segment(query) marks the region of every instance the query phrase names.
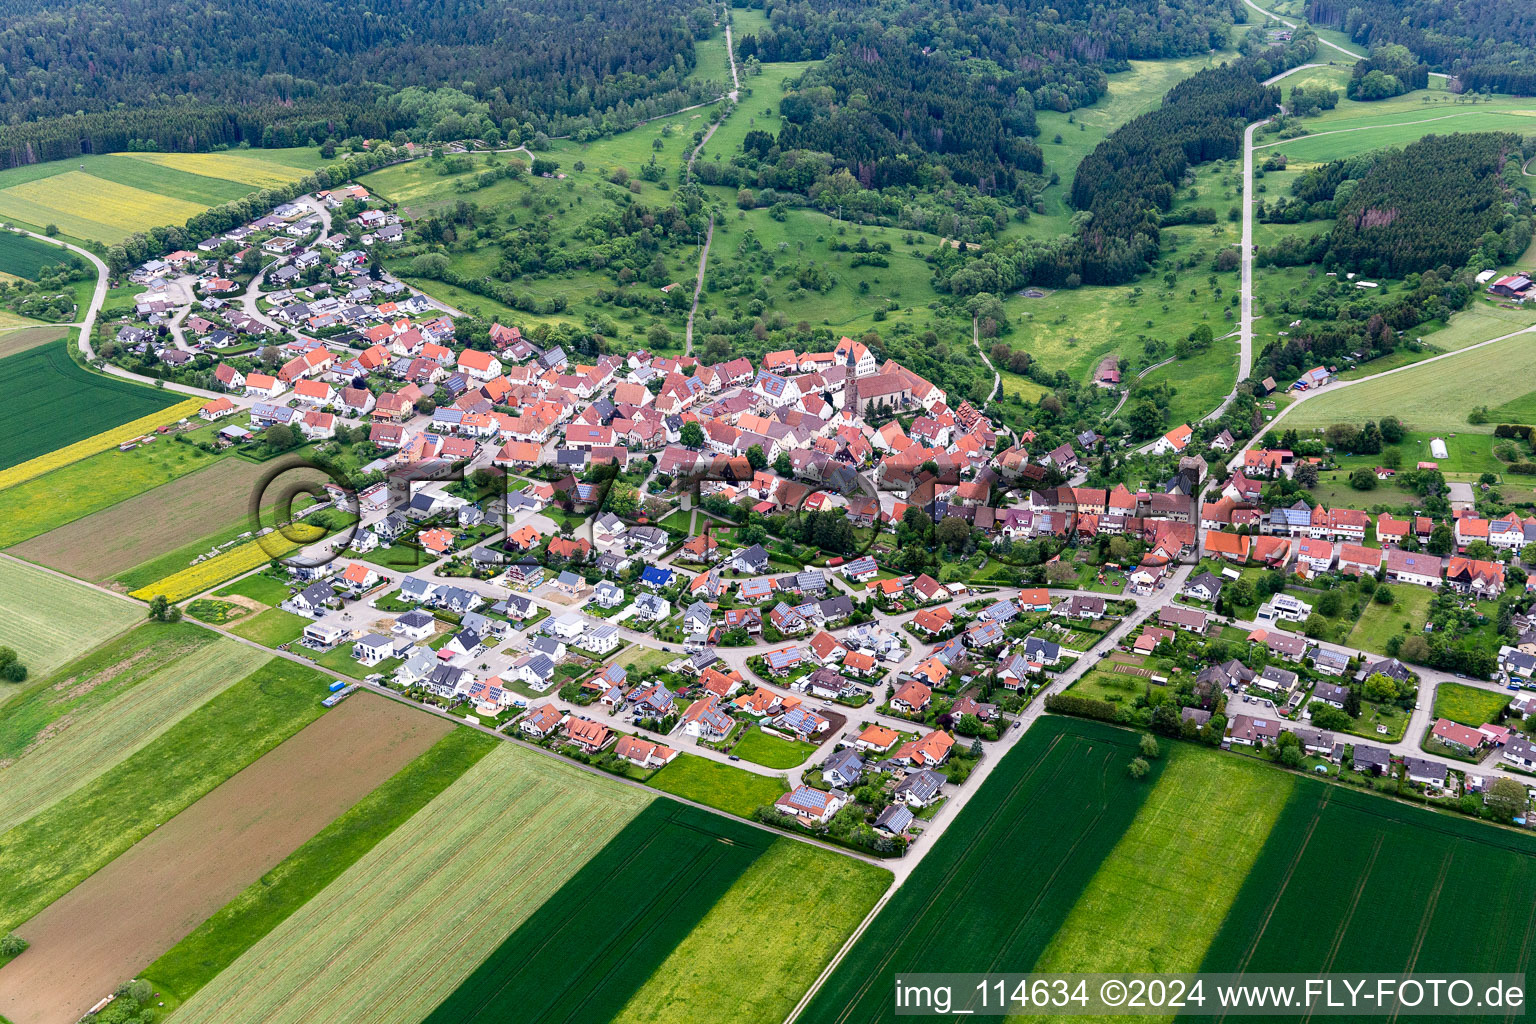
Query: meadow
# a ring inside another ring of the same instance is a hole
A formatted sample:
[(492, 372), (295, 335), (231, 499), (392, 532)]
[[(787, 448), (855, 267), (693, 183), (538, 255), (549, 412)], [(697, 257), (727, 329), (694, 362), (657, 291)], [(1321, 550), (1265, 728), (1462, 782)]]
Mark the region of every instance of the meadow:
[(758, 807), (772, 803), (789, 788), (782, 778), (760, 775), (717, 762), (683, 753), (648, 780), (647, 784), (664, 792), (744, 817), (750, 817)]
[(801, 1019), (812, 1024), (885, 1021), (894, 1014), (892, 978), (900, 971), (955, 971), (1022, 970), (1037, 960), (1102, 863), (1129, 828), (1153, 790), (1163, 762), (1154, 760), (1148, 780), (1132, 781), (1125, 767), (1137, 753), (1137, 734), (1096, 723), (1048, 716), (1040, 719), (995, 767), (992, 776), (961, 810), (868, 927), (808, 1005)]
[(1442, 682), (1436, 687), (1433, 708), (1433, 716), (1438, 719), (1443, 718), (1475, 728), (1484, 724), (1497, 722), (1501, 711), (1509, 704), (1509, 695), (1506, 691), (1451, 682)]
[[(697, 928), (778, 840), (761, 830), (666, 800), (656, 800), (588, 860), (559, 890), (554, 892), (425, 1019), (431, 1024), (466, 1024), (516, 1019), (527, 1022), (573, 1022), (611, 1019), (697, 932)], [(713, 968), (720, 962), (710, 953), (703, 967)], [(624, 901), (610, 900), (613, 891), (630, 894)]]
[[(461, 984), (467, 975), (643, 810), (649, 799), (637, 790), (603, 781), (511, 744), (501, 744), (211, 980), (176, 1013), (181, 1023), (278, 1024), (313, 1020), (320, 1007), (332, 1023), (415, 1024)], [(608, 894), (607, 906), (623, 905)]]
[(1509, 338), (1440, 360), (1415, 364), (1360, 383), (1331, 385), (1314, 397), (1297, 404), (1276, 421), (1287, 428), (1313, 429), (1340, 422), (1359, 423), (1391, 414), (1401, 416), (1410, 427), (1418, 431), (1492, 433), (1495, 422), (1477, 425), (1467, 423), (1468, 411), (1483, 404), (1492, 408), (1530, 393), (1530, 380), (1510, 367), (1523, 365), (1536, 355), (1536, 333), (1521, 333)]
[(271, 608), (232, 626), (230, 630), (238, 635), (268, 647), (276, 647), (295, 640), (302, 634), (304, 627), (310, 620), (298, 615), (275, 608)]
[(1297, 777), (1294, 790), (1200, 969), (1204, 971), (1371, 971), (1375, 972), (1500, 971), (1528, 962), (1536, 914), (1536, 840), (1511, 830), (1382, 799), (1366, 793)]
[(33, 676), (44, 676), (79, 653), (138, 622), (143, 616), (142, 608), (54, 574), (7, 559), (0, 560), (0, 646), (12, 647)]
[(78, 262), (80, 258), (58, 246), (18, 233), (7, 231), (0, 233), (0, 272), (28, 279), (37, 279), (43, 267), (50, 267), (69, 262)]
[(772, 769), (789, 769), (804, 763), (817, 749), (816, 744), (782, 738), (768, 734), (759, 729), (749, 729), (731, 750), (744, 760)]
[[(723, 1008), (731, 1021), (741, 1024), (776, 1024), (785, 1019), (802, 992), (821, 971), (891, 883), (890, 874), (883, 869), (794, 840), (779, 839), (744, 872), (613, 1019), (618, 1024), (713, 1024)], [(722, 989), (719, 964), (731, 963), (730, 984)], [(785, 901), (786, 880), (790, 880), (796, 899)]]
[[(29, 918), (224, 781), (319, 716), (326, 678), (313, 670), (275, 658), (196, 709), (155, 739), (74, 793), (0, 835), (0, 929), (9, 930)], [(71, 857), (60, 858), (56, 852), (67, 844)]]
[(468, 729), (455, 729), (336, 819), (162, 955), (144, 971), (173, 1007), (185, 1001), (251, 946), (325, 888), (355, 862), (444, 791), (498, 745), (490, 736)]
[(1435, 594), (1430, 588), (1407, 585), (1400, 586), (1394, 585), (1390, 589), (1394, 599), (1392, 605), (1383, 605), (1371, 600), (1364, 608), (1347, 641), (1350, 646), (1380, 654), (1385, 654), (1387, 640), (1394, 635), (1404, 636), (1422, 631)]
[(1395, 99), (1415, 98), (1417, 107), (1398, 104), (1396, 109), (1377, 111), (1377, 103), (1345, 105), (1345, 101), (1322, 117), (1302, 121), (1310, 134), (1293, 139), (1270, 142), (1255, 142), (1256, 161), (1272, 149), (1284, 153), (1289, 159), (1318, 162), (1343, 158), (1385, 147), (1401, 147), (1430, 134), (1490, 131), (1529, 133), (1536, 110), (1530, 98), (1494, 97), (1474, 103), (1431, 91), (1422, 91)]
[(226, 687), (256, 671), (268, 656), (190, 624), (147, 624), (105, 644), (51, 674), (39, 677), (5, 705), (0, 732), (0, 833), (92, 782), (115, 764), (150, 743)]
[[(250, 510), (252, 491), (266, 471), (261, 465), (237, 458), (225, 459), (35, 537), (13, 548), (12, 554), (91, 581), (102, 581), (188, 544), (199, 544), (211, 527), (227, 523), (249, 529), (245, 516)], [(190, 557), (142, 581), (149, 584), (186, 565)], [(197, 449), (169, 445), (178, 454)], [(212, 545), (204, 545), (192, 555), (204, 552)]]
[[(63, 340), (0, 359), (0, 388), (13, 397), (0, 411), (0, 469), (11, 469), (37, 457), (87, 439), (179, 404), (179, 396), (89, 371), (71, 360)], [(7, 482), (0, 476), (0, 487)]]
[(1263, 764), (1242, 760), (1220, 751), (1186, 744), (1167, 744), (1167, 766), (1115, 848), (1105, 858), (1032, 970), (1038, 972), (1183, 972), (1196, 970), (1266, 840), (1292, 788), (1293, 777)]

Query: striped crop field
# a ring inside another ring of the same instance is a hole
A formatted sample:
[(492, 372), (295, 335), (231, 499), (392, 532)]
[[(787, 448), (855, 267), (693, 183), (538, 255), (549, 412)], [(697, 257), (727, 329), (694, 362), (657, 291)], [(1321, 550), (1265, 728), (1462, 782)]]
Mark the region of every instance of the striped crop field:
[(43, 267), (82, 262), (81, 258), (68, 250), (16, 232), (8, 231), (0, 233), (0, 272), (28, 279), (36, 279)]
[(0, 833), (92, 782), (115, 763), (143, 748), (217, 693), (256, 670), (268, 657), (262, 652), (189, 624), (145, 624), (48, 675), (41, 675), (7, 703), (0, 721)]
[[(596, 777), (504, 743), (212, 980), (176, 1012), (179, 1024), (344, 1024), (415, 1024), (456, 988), (468, 973), (628, 824), (651, 800), (644, 792)], [(603, 892), (604, 905), (625, 904), (612, 890)], [(588, 940), (601, 939), (601, 931), (590, 931)]]
[(201, 407), (202, 399), (177, 402), (174, 394), (92, 372), (73, 362), (65, 347), (68, 343), (61, 340), (0, 359), (0, 390), (13, 397), (0, 410), (0, 488), (10, 486), (117, 445), (163, 424), (171, 423)]
[(298, 179), (310, 172), (302, 166), (289, 165), (236, 152), (213, 153), (133, 153), (126, 156), (138, 161), (183, 172), (240, 183), (258, 188), (278, 186)]
[(286, 532), (274, 531), (179, 571), (170, 576), (131, 592), (130, 596), (147, 601), (161, 595), (173, 602), (195, 595), (260, 566), (273, 558), (281, 557), (324, 536), (324, 530), (301, 523), (288, 527)]
[(80, 650), (91, 648), (142, 619), (143, 611), (129, 602), (49, 572), (6, 559), (0, 561), (0, 645), (11, 647), (33, 675), (45, 675), (75, 656)]
[(75, 170), (0, 189), (0, 216), (33, 224), (56, 224), (65, 234), (112, 243), (121, 241), (134, 232), (165, 225), (179, 225), (206, 209), (205, 205), (121, 184)]

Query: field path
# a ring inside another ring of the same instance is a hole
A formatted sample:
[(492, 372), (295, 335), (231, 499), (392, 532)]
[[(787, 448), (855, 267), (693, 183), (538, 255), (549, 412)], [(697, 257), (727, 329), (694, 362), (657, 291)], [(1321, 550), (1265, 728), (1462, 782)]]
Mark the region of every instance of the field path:
[[(712, 216), (702, 246), (692, 303), (687, 322), (685, 336), (685, 357), (691, 356), (695, 321), (712, 240), (714, 224)], [(707, 135), (704, 141), (708, 141)]]
[(0, 971), (0, 1011), (15, 1024), (71, 1024), (115, 986), (128, 979), (451, 729), (451, 724), (395, 703), (359, 693), (244, 769), (17, 929), (32, 947)]

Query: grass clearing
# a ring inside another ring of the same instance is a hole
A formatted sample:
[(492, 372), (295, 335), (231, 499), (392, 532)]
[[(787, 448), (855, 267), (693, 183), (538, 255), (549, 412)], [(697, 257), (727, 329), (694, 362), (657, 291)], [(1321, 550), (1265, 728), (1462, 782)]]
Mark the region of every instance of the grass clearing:
[(180, 1024), (309, 1024), (322, 1008), (331, 1023), (415, 1024), (459, 986), (466, 976), (642, 810), (649, 799), (638, 790), (604, 781), (510, 744), (499, 746), (233, 962), (178, 1010)]
[(252, 945), (285, 920), (498, 746), (495, 739), (470, 729), (455, 729), (325, 828), (151, 964), (144, 973), (173, 1005), (184, 1002)]
[(1113, 851), (1107, 856), (1032, 971), (1058, 971), (1151, 973), (1195, 971), (1267, 838), (1292, 787), (1293, 777), (1264, 765), (1237, 759), (1223, 752), (1185, 744), (1168, 744), (1166, 767)]
[(743, 817), (750, 817), (757, 808), (772, 803), (789, 788), (782, 778), (761, 775), (681, 752), (677, 758), (650, 778), (648, 785), (665, 792)]
[(0, 411), (0, 469), (11, 469), (41, 456), (178, 404), (177, 395), (85, 370), (71, 359), (62, 340), (0, 359), (0, 387), (10, 398)]
[(291, 642), (301, 636), (304, 628), (311, 620), (277, 608), (271, 608), (230, 627), (230, 631), (244, 638), (272, 648)]
[[(154, 740), (70, 796), (0, 835), (0, 929), (9, 930), (32, 916), (242, 768), (321, 715), (325, 678), (316, 671), (274, 658), (185, 717)], [(66, 847), (71, 856), (57, 856)]]
[(1136, 754), (1139, 734), (1098, 723), (1048, 716), (1037, 720), (1015, 747), (998, 762), (985, 786), (972, 796), (839, 964), (807, 1008), (805, 1020), (860, 1024), (891, 1020), (894, 1014), (894, 979), (898, 972), (1024, 970), (1035, 962), (1152, 792), (1165, 761), (1153, 761), (1152, 774), (1140, 783), (1130, 778), (1125, 767)]
[[(514, 1018), (520, 1022), (607, 1021), (662, 969), (663, 962), (776, 839), (761, 830), (666, 800), (656, 800), (595, 854), (557, 892), (553, 892), (426, 1020), (431, 1024), (486, 1024)], [(614, 891), (628, 894), (624, 900), (612, 900)]]
[(1444, 718), (1474, 728), (1497, 721), (1500, 713), (1509, 703), (1509, 694), (1504, 691), (1452, 682), (1443, 682), (1436, 687), (1433, 711), (1434, 718)]
[(1389, 588), (1394, 599), (1392, 605), (1383, 605), (1371, 600), (1366, 606), (1348, 638), (1348, 645), (1379, 654), (1386, 654), (1386, 642), (1394, 635), (1406, 636), (1422, 632), (1435, 593), (1429, 588), (1406, 585), (1394, 585)]
[(80, 652), (142, 620), (143, 609), (57, 575), (6, 559), (0, 559), (0, 645), (12, 647), (34, 676), (46, 675)]
[(758, 728), (748, 730), (731, 750), (744, 760), (773, 769), (789, 769), (803, 764), (818, 748), (816, 744), (771, 735)]
[(118, 762), (147, 745), (208, 700), (263, 665), (268, 655), (189, 624), (148, 624), (106, 644), (33, 684), (7, 703), (0, 727), (0, 830), (7, 830), (87, 785)]
[[(744, 873), (651, 976), (614, 1019), (617, 1024), (712, 1024), (724, 1009), (736, 1024), (777, 1024), (785, 1018), (811, 980), (815, 978), (891, 883), (889, 871), (791, 839), (779, 839)], [(732, 964), (729, 988), (721, 992), (719, 964)], [(786, 880), (790, 880), (797, 899), (785, 901)]]

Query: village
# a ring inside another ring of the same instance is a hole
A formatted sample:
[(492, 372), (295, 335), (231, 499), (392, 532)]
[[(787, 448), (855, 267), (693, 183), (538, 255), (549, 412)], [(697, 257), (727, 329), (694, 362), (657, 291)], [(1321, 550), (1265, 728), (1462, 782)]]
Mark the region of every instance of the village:
[[(173, 374), (202, 366), (214, 392), (200, 412), (219, 446), (341, 454), (352, 478), (327, 485), (329, 501), (352, 525), (307, 549), (303, 565), (257, 570), (287, 592), (281, 608), (311, 621), (285, 650), (306, 658), (344, 650), (368, 684), (615, 773), (645, 779), (684, 753), (785, 782), (768, 821), (880, 856), (901, 850), (947, 820), (939, 815), (1043, 709), (1150, 724), (1226, 747), (1261, 749), (1323, 772), (1384, 776), (1440, 799), (1478, 792), (1490, 777), (1536, 769), (1536, 752), (1519, 727), (1536, 702), (1522, 694), (1482, 724), (1430, 716), (1439, 684), (1536, 689), (1536, 626), (1510, 639), (1479, 681), (1396, 658), (1403, 641), (1370, 651), (1311, 635), (1317, 592), (1372, 581), (1491, 603), (1526, 581), (1516, 559), (1536, 538), (1536, 519), (1483, 519), (1464, 500), (1444, 519), (1266, 500), (1266, 487), (1316, 460), (1201, 425), (1176, 427), (1143, 450), (1173, 468), (1167, 479), (1084, 487), (1106, 443), (1091, 431), (1057, 442), (1003, 432), (982, 412), (849, 336), (822, 350), (706, 364), (690, 356), (574, 355), (498, 322), (473, 348), (456, 335), (456, 311), (382, 272), (367, 250), (401, 238), (400, 219), (356, 185), (287, 202), (249, 225), (139, 268), (134, 279), (150, 286), (112, 336), (122, 349), (170, 369), (168, 386), (200, 394)], [(1319, 367), (1291, 389), (1327, 388), (1333, 375)], [(1357, 720), (1367, 688), (1373, 729)]]

